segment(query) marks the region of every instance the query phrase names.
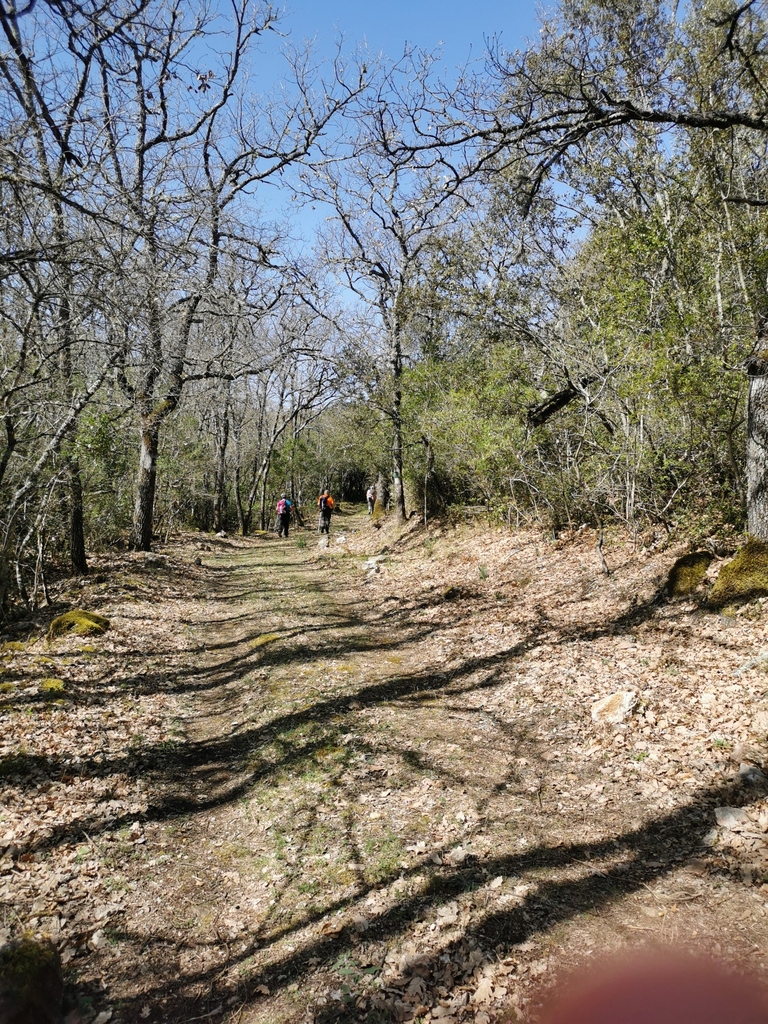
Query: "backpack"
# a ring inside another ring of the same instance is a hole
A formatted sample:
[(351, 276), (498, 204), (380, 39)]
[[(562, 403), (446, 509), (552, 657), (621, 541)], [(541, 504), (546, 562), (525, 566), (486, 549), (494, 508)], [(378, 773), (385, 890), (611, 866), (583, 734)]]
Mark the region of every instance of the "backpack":
[(334, 503), (333, 499), (330, 495), (328, 496), (321, 496), (320, 501), (320, 506), (321, 510), (326, 511), (332, 511), (334, 507)]
[(280, 499), (277, 504), (276, 509), (278, 515), (281, 515), (288, 511), (289, 503), (284, 499)]

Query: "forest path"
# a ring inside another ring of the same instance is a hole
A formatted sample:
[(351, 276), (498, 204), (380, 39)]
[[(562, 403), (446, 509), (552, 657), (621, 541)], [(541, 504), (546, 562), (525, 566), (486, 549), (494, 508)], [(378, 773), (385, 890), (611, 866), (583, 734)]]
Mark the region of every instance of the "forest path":
[[(515, 1019), (559, 971), (604, 951), (647, 943), (689, 944), (761, 970), (768, 943), (768, 785), (738, 773), (743, 757), (766, 760), (765, 614), (758, 604), (739, 616), (708, 611), (693, 602), (659, 603), (655, 597), (674, 554), (641, 557), (617, 541), (607, 551), (613, 574), (607, 579), (585, 534), (557, 546), (536, 534), (438, 525), (377, 533), (363, 513), (336, 516), (327, 549), (309, 529), (288, 539), (183, 538), (154, 560), (135, 555), (104, 557), (70, 599), (111, 616), (114, 628), (102, 638), (6, 645), (0, 768), (6, 850), (0, 861), (1, 928), (53, 935), (69, 964), (70, 1024), (219, 1021), (235, 1024), (379, 1024), (439, 1019), (445, 1024), (494, 1024)], [(641, 695), (637, 711), (618, 727), (597, 726), (589, 712), (596, 698), (630, 687)], [(32, 684), (59, 675), (67, 698), (49, 701)], [(715, 807), (736, 809), (735, 825), (716, 827)]]
[[(217, 555), (210, 567), (224, 574), (194, 629), (205, 648), (211, 687), (194, 732), (206, 755), (188, 776), (207, 809), (197, 824), (197, 851), (189, 869), (207, 881), (197, 908), (184, 919), (205, 922), (188, 954), (174, 1019), (188, 1020), (192, 1004), (250, 1024), (419, 1021), (436, 1011), (446, 1023), (504, 1021), (523, 1011), (543, 980), (594, 953), (640, 943), (691, 944), (751, 963), (768, 938), (764, 894), (743, 884), (760, 873), (742, 861), (735, 883), (701, 844), (714, 825), (713, 805), (753, 804), (759, 794), (739, 792), (716, 744), (707, 758), (677, 681), (653, 691), (658, 714), (641, 715), (629, 731), (596, 730), (588, 714), (591, 700), (628, 670), (636, 687), (661, 640), (663, 656), (647, 677), (646, 707), (660, 667), (684, 650), (701, 659), (704, 628), (689, 614), (643, 610), (632, 621), (589, 616), (590, 583), (574, 617), (572, 584), (557, 598), (557, 559), (542, 567), (538, 539), (524, 536), (498, 558), (512, 577), (483, 566), (494, 540), (477, 536), (481, 551), (455, 551), (448, 535), (440, 552), (407, 535), (384, 547), (375, 567), (360, 555), (357, 539), (372, 535), (366, 516), (336, 517), (327, 550), (310, 534)], [(709, 621), (714, 667), (725, 646), (739, 647), (731, 624), (716, 616)], [(550, 602), (537, 603), (528, 578), (543, 570)], [(669, 742), (656, 747), (651, 723), (666, 713)], [(491, 591), (483, 582), (491, 573), (504, 591)], [(619, 595), (627, 580), (604, 585)]]

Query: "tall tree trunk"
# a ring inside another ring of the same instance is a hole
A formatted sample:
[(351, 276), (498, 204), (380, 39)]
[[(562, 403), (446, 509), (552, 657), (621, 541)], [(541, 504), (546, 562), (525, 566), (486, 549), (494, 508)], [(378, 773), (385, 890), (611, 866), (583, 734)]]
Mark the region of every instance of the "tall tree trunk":
[(424, 434), (421, 439), (425, 449), (425, 468), (423, 486), (424, 490), (423, 499), (423, 521), (425, 526), (427, 525), (428, 515), (428, 489), (429, 481), (434, 465), (434, 457), (430, 440)]
[(747, 476), (747, 504), (748, 528), (750, 535), (768, 542), (768, 350), (761, 350), (747, 360), (746, 367), (749, 377), (747, 420), (747, 450), (746, 454)]
[(266, 508), (266, 497), (268, 476), (272, 458), (268, 457), (265, 461), (263, 475), (261, 483), (260, 504), (260, 522), (262, 531), (268, 529), (269, 524), (267, 523)]
[(69, 458), (67, 465), (69, 478), (70, 504), (69, 512), (70, 520), (70, 557), (73, 570), (77, 573), (84, 574), (88, 572), (84, 533), (84, 511), (82, 477), (80, 471), (79, 461), (75, 458)]
[[(84, 527), (83, 491), (79, 462), (75, 455), (65, 454), (65, 462), (69, 484), (69, 536), (70, 558), (73, 571), (81, 575), (87, 573)], [(73, 393), (72, 382), (73, 371), (72, 354), (74, 343), (72, 324), (72, 313), (69, 296), (72, 289), (71, 282), (67, 281), (67, 285), (60, 301), (61, 329), (63, 344), (60, 358), (64, 390), (71, 402)], [(63, 440), (67, 448), (66, 442), (74, 443), (77, 427), (76, 421), (73, 421), (72, 426)], [(59, 232), (60, 240), (64, 240), (65, 234), (62, 226)]]
[(246, 536), (248, 529), (248, 524), (245, 513), (240, 484), (240, 467), (236, 466), (234, 474), (234, 489), (238, 519), (238, 528), (241, 536)]
[(393, 461), (393, 495), (395, 518), (402, 522), (406, 517), (406, 513), (403, 474), (403, 449), (401, 405), (402, 401), (402, 351), (399, 324), (396, 320), (392, 330), (392, 336), (390, 358), (393, 376), (393, 395), (391, 415), (393, 430), (393, 445), (392, 449)]
[(379, 471), (376, 478), (375, 487), (376, 496), (375, 503), (375, 509), (381, 508), (381, 512), (386, 512), (389, 500), (389, 488), (387, 479), (381, 471)]
[(151, 551), (153, 527), (153, 515), (156, 485), (158, 448), (159, 444), (159, 426), (155, 421), (148, 425), (142, 424), (141, 435), (140, 456), (131, 545), (134, 550)]
[(229, 419), (228, 410), (225, 409), (224, 418), (218, 438), (216, 457), (214, 488), (214, 520), (213, 524), (214, 532), (218, 532), (224, 529), (224, 516), (226, 505), (225, 487), (226, 483), (226, 453), (229, 435)]

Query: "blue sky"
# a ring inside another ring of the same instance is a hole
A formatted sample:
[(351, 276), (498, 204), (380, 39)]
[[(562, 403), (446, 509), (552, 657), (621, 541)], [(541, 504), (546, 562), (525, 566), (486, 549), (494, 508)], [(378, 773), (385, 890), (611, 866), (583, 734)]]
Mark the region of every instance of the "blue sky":
[(500, 35), (502, 44), (512, 51), (537, 35), (536, 13), (539, 6), (532, 0), (391, 0), (287, 0), (283, 8), (285, 12), (283, 27), (290, 30), (293, 39), (316, 38), (321, 53), (331, 52), (337, 33), (343, 34), (349, 46), (365, 40), (370, 50), (396, 58), (401, 54), (406, 41), (430, 51), (443, 42), (446, 65), (457, 66), (469, 58), (482, 56), (485, 36)]
[[(394, 60), (401, 55), (406, 43), (431, 52), (438, 48), (442, 50), (442, 73), (449, 82), (454, 69), (471, 60), (482, 59), (487, 40), (496, 35), (504, 49), (515, 50), (538, 38), (538, 12), (553, 7), (553, 3), (539, 3), (533, 0), (377, 0), (271, 0), (281, 15), (279, 29), (295, 45), (314, 39), (314, 51), (319, 61), (334, 55), (339, 37), (343, 37), (343, 49), (348, 54), (362, 43), (374, 54), (381, 52)], [(288, 197), (276, 180), (258, 192), (265, 211), (291, 213), (295, 237), (302, 235), (309, 241), (314, 230), (326, 215), (326, 211), (286, 205)], [(283, 44), (270, 33), (262, 38), (259, 47), (260, 55), (253, 67), (257, 87), (267, 93), (273, 91), (285, 68), (279, 54)], [(217, 0), (225, 10), (227, 0)]]

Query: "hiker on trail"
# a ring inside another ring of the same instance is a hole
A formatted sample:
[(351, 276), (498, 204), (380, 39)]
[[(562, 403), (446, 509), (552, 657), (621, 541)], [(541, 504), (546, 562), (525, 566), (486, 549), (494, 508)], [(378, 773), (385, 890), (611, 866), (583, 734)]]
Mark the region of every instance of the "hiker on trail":
[(318, 497), (319, 522), (318, 528), (320, 533), (324, 533), (329, 534), (331, 515), (334, 508), (334, 501), (327, 489)]
[(374, 510), (376, 497), (376, 493), (375, 486), (371, 485), (368, 489), (366, 495), (367, 502), (368, 508), (368, 515), (372, 515)]
[(281, 496), (277, 503), (276, 509), (277, 515), (277, 527), (278, 537), (288, 537), (292, 504), (285, 494), (281, 494)]

